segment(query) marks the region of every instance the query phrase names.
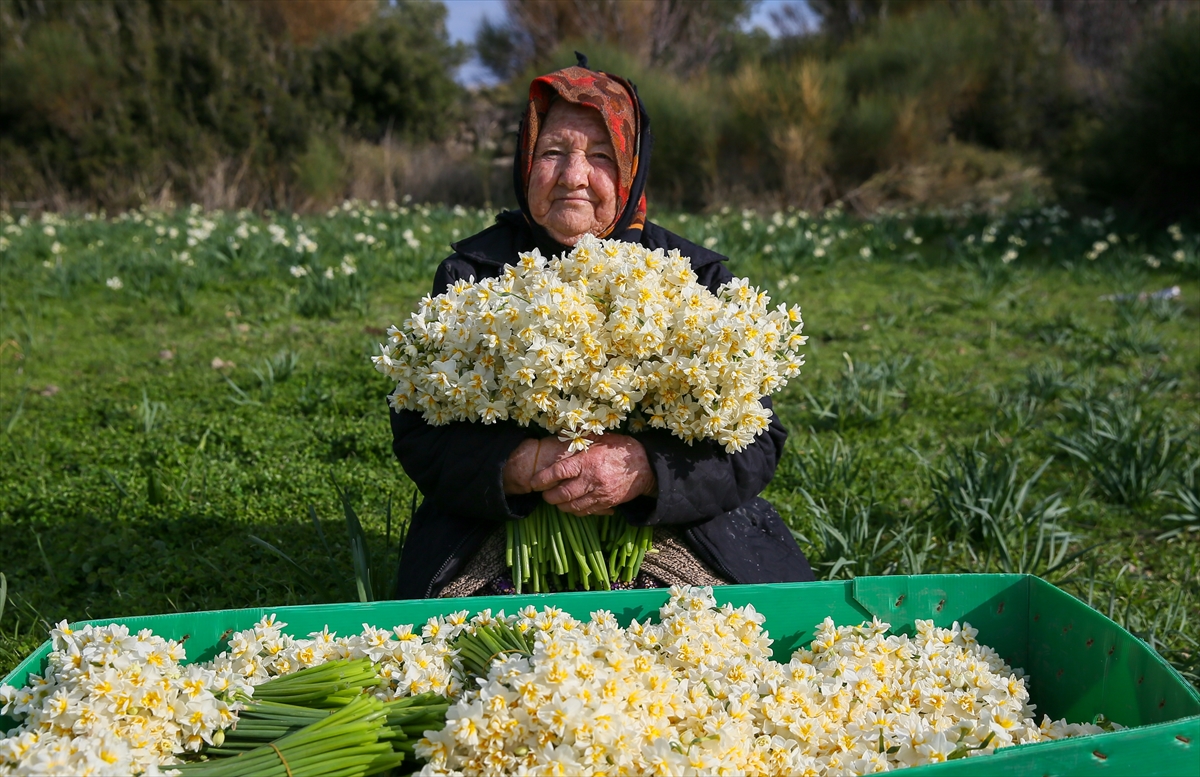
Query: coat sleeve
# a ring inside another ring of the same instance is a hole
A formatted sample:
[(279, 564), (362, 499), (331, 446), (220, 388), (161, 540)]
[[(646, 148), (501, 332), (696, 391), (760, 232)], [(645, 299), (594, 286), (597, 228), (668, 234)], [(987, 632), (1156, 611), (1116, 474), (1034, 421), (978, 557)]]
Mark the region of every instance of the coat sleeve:
[[(540, 494), (506, 495), (503, 488), (503, 468), (513, 450), (526, 439), (535, 436), (532, 430), (511, 422), (502, 422), (490, 425), (460, 421), (441, 426), (429, 425), (419, 413), (408, 410), (392, 411), (390, 415), (393, 438), (393, 450), (405, 471), (426, 498), (431, 500), (447, 513), (476, 517), (481, 520), (505, 521), (524, 517), (532, 511), (540, 499)], [(439, 294), (455, 281), (475, 275), (473, 264), (456, 254), (441, 263), (435, 276), (433, 292)]]
[(728, 454), (720, 444), (709, 440), (697, 441), (690, 445), (664, 429), (652, 429), (633, 435), (644, 447), (657, 480), (657, 498), (638, 498), (625, 507), (624, 512), (633, 525), (658, 525), (703, 522), (733, 510), (759, 494), (771, 480), (783, 451), (787, 433), (774, 412), (771, 400), (765, 397), (760, 402), (773, 413), (770, 425), (747, 449), (735, 454)]
[[(772, 413), (771, 424), (744, 451), (729, 455), (720, 444), (709, 440), (697, 441), (690, 445), (663, 429), (646, 430), (633, 436), (643, 444), (657, 480), (657, 497), (653, 499), (641, 497), (627, 504), (622, 511), (633, 525), (659, 525), (704, 522), (735, 509), (759, 494), (771, 480), (784, 449), (787, 433), (774, 410), (769, 396), (759, 400)], [(698, 281), (714, 292), (734, 276), (720, 261), (702, 266), (697, 271)]]
[(460, 421), (441, 426), (429, 425), (417, 411), (391, 411), (394, 452), (405, 471), (425, 496), (447, 513), (476, 517), (481, 520), (506, 521), (526, 517), (540, 501), (540, 494), (506, 495), (503, 488), (503, 469), (511, 453), (526, 439), (533, 436), (531, 430), (512, 423), (485, 424)]

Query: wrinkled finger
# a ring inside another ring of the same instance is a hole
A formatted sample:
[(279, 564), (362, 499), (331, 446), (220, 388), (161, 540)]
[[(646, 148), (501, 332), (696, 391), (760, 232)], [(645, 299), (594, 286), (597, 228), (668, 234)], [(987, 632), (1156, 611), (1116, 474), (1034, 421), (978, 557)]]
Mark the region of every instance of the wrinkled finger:
[(536, 473), (533, 477), (530, 484), (533, 490), (542, 491), (552, 487), (557, 482), (578, 477), (582, 471), (583, 467), (582, 459), (573, 456), (560, 460)]
[(606, 508), (602, 501), (596, 498), (591, 493), (564, 505), (558, 505), (559, 509), (574, 515), (583, 516), (590, 516), (609, 515), (613, 513), (612, 508)]
[(568, 514), (580, 517), (584, 517), (588, 514), (584, 510), (576, 506), (576, 502), (569, 502), (561, 504), (555, 506), (563, 512)]
[(571, 508), (580, 514), (591, 515), (603, 515), (612, 514), (616, 504), (601, 490), (593, 488), (585, 495), (567, 503)]
[(547, 491), (561, 484), (564, 481), (547, 479), (543, 481), (534, 482), (537, 476), (536, 472), (532, 478), (531, 476), (530, 483), (531, 485), (530, 492)]
[(547, 502), (554, 505), (560, 505), (572, 502), (585, 496), (590, 490), (590, 484), (579, 478), (571, 478), (544, 492), (543, 499)]
[(598, 501), (593, 493), (587, 493), (577, 498), (560, 505), (560, 509), (568, 510), (574, 514), (581, 515), (590, 515), (597, 506)]
[(537, 451), (537, 457), (533, 469), (534, 473), (551, 466), (570, 455), (568, 444), (551, 437), (541, 439)]

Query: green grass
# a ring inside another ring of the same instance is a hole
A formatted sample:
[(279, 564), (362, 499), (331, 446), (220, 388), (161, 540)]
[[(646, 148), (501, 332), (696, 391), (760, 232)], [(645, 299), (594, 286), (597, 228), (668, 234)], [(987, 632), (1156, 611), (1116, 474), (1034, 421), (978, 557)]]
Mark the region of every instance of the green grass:
[[(10, 669), (43, 639), (48, 621), (173, 611), (352, 600), (387, 596), (415, 490), (391, 454), (383, 380), (368, 362), (387, 325), (400, 322), (427, 289), (448, 242), (486, 226), (487, 214), (437, 208), (371, 208), (359, 203), (319, 218), (147, 211), (116, 219), (0, 220), (0, 568), (8, 587), (0, 613), (0, 673)], [(1143, 636), (1195, 682), (1200, 674), (1200, 537), (1195, 486), (1200, 447), (1200, 265), (1195, 234), (1111, 235), (1116, 226), (1047, 209), (992, 220), (967, 214), (896, 215), (863, 222), (838, 213), (666, 216), (665, 224), (734, 257), (731, 268), (805, 310), (809, 364), (775, 403), (791, 434), (786, 455), (767, 494), (791, 525), (820, 575), (1024, 570), (1044, 576)], [(1100, 301), (1101, 297), (1175, 286), (1183, 297), (1167, 301)]]

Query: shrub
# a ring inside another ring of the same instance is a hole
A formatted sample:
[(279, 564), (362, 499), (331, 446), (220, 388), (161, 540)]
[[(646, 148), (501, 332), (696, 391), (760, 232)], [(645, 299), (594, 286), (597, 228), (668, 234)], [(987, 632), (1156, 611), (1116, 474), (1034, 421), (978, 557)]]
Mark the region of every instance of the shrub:
[(1185, 15), (1148, 32), (1132, 59), (1124, 83), (1107, 110), (1104, 124), (1086, 151), (1085, 179), (1094, 197), (1128, 207), (1163, 223), (1200, 212), (1200, 188), (1196, 184), (1200, 167), (1200, 87), (1200, 11)]
[(1177, 476), (1176, 488), (1169, 496), (1174, 508), (1179, 511), (1164, 516), (1165, 520), (1176, 522), (1180, 525), (1158, 536), (1160, 540), (1200, 531), (1200, 457), (1195, 457), (1190, 464), (1184, 466)]
[(825, 498), (852, 491), (863, 469), (863, 463), (857, 450), (851, 447), (839, 436), (834, 437), (832, 443), (827, 446), (821, 442), (821, 436), (813, 434), (808, 438), (807, 450), (794, 450), (792, 455), (784, 459), (776, 473), (775, 482), (790, 485), (818, 498)]
[(1020, 481), (1018, 474), (1021, 462), (1017, 456), (1006, 453), (990, 454), (977, 448), (951, 447), (946, 455), (943, 468), (930, 473), (929, 482), (933, 497), (931, 509), (935, 523), (954, 541), (962, 544), (980, 562), (979, 569), (995, 569), (1008, 573), (1050, 575), (1086, 552), (1067, 554), (1077, 539), (1061, 520), (1069, 511), (1056, 493), (1032, 503), (1031, 491), (1052, 461), (1048, 459), (1027, 479)]
[(0, 77), (8, 87), (0, 93), (0, 132), (19, 158), (9, 170), (18, 173), (28, 165), (42, 174), (34, 179), (6, 175), (0, 185), (3, 199), (37, 200), (46, 194), (37, 184), (55, 187), (71, 198), (93, 199), (113, 206), (130, 205), (167, 186), (183, 195), (198, 190), (209, 171), (226, 158), (246, 158), (246, 175), (267, 191), (280, 162), (305, 148), (308, 124), (301, 101), (287, 87), (287, 48), (264, 34), (242, 3), (121, 3), (103, 0), (90, 3), (11, 3), (6, 19)]
[(330, 41), (313, 52), (311, 89), (317, 101), (330, 113), (335, 121), (367, 139), (378, 140), (389, 134), (406, 141), (437, 141), (447, 136), (456, 118), (461, 89), (453, 79), (453, 71), (465, 60), (465, 47), (449, 43), (445, 30), (446, 8), (440, 3), (408, 3), (387, 6), (373, 22), (343, 38)]
[(1019, 12), (1007, 6), (932, 3), (880, 19), (840, 47), (784, 44), (779, 57), (748, 61), (729, 83), (731, 116), (723, 125), (721, 174), (755, 191), (778, 193), (788, 203), (813, 210), (841, 197), (863, 212), (885, 205), (977, 205), (990, 208), (1026, 205), (1051, 195), (1050, 185), (1035, 165), (1038, 152), (1060, 143), (1074, 106), (1066, 86), (1066, 59), (1051, 22), (1036, 13)]
[(345, 192), (350, 198), (359, 200), (398, 201), (406, 198), (417, 202), (480, 207), (514, 207), (511, 167), (494, 165), (485, 156), (459, 144), (401, 143), (386, 139), (380, 143), (353, 141), (343, 144), (342, 153), (347, 163), (346, 177), (348, 184)]
[(344, 185), (344, 166), (336, 146), (320, 136), (313, 136), (304, 152), (299, 156), (294, 165), (295, 176), (300, 189), (314, 200), (321, 202), (327, 201), (342, 193)]
[(327, 196), (338, 187), (337, 132), (343, 128), (377, 139), (390, 129), (404, 138), (442, 138), (451, 127), (460, 90), (449, 75), (463, 53), (447, 42), (442, 4), (407, 2), (388, 5), (375, 22), (344, 38), (326, 37), (302, 46), (261, 19), (259, 11), (296, 16), (300, 7), (325, 11), (333, 5), (174, 0), (96, 0), (87, 3), (3, 0), (0, 25), (0, 143), (3, 154), (0, 201), (63, 205), (71, 200), (118, 209), (151, 200), (160, 192), (221, 207), (247, 204), (280, 208)]
[(957, 14), (951, 6), (938, 4), (923, 12), (880, 24), (876, 30), (844, 49), (839, 58), (845, 77), (850, 106), (840, 130), (844, 138), (839, 148), (840, 166), (849, 173), (863, 178), (878, 169), (923, 156), (929, 147), (945, 138), (955, 117), (965, 111), (975, 95), (982, 91), (989, 64), (987, 60), (995, 32), (980, 10)]
[(837, 196), (832, 175), (835, 152), (834, 134), (845, 112), (844, 80), (840, 68), (808, 57), (792, 66), (746, 65), (736, 76), (730, 85), (733, 114), (727, 123), (723, 146), (726, 170), (735, 167), (752, 176), (749, 184), (779, 190), (788, 201), (805, 208), (818, 208)]
[(876, 513), (881, 506), (871, 498), (847, 495), (831, 507), (823, 500), (814, 499), (808, 492), (803, 492), (813, 527), (812, 538), (794, 530), (793, 534), (804, 549), (816, 573), (824, 579), (851, 579), (857, 576), (893, 574), (906, 550), (911, 548), (909, 537), (913, 529), (906, 525), (882, 525)]
[(816, 393), (806, 386), (802, 387), (812, 419), (813, 426), (820, 429), (842, 429), (879, 424), (900, 414), (903, 410), (895, 405), (906, 397), (905, 376), (913, 362), (911, 356), (884, 358), (877, 362), (855, 362), (848, 354), (842, 353), (846, 366), (835, 379), (823, 376)]

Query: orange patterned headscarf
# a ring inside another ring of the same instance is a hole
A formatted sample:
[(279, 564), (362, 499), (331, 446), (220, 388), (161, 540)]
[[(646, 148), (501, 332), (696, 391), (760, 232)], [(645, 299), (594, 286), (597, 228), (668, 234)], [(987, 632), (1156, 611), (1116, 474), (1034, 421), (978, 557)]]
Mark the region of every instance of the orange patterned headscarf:
[(648, 121), (633, 85), (623, 78), (576, 65), (535, 78), (530, 86), (528, 106), (521, 127), (515, 163), (516, 192), (523, 212), (530, 221), (527, 203), (527, 195), (537, 137), (552, 103), (557, 99), (597, 110), (603, 119), (615, 151), (618, 170), (616, 218), (599, 237), (612, 237), (636, 241), (645, 222), (646, 203), (644, 193), (649, 147)]

